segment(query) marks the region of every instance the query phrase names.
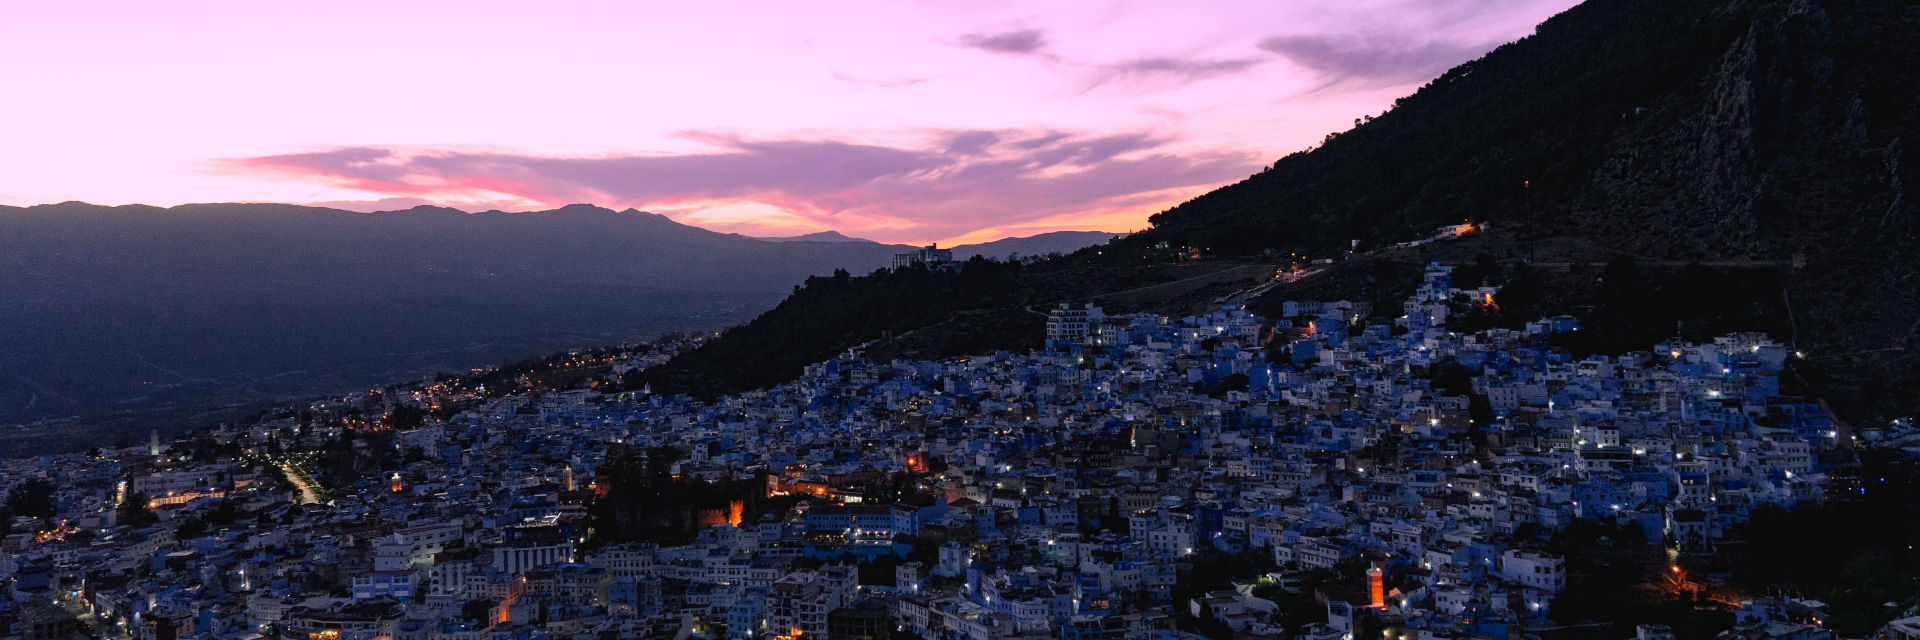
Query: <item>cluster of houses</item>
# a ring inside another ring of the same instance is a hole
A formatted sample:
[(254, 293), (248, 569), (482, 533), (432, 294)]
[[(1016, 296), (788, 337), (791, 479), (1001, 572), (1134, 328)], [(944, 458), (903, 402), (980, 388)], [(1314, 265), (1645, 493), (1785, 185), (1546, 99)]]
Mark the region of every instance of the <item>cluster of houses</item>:
[[(1238, 638), (1510, 638), (1543, 624), (1574, 575), (1540, 542), (1584, 518), (1632, 528), (1676, 553), (1710, 552), (1757, 507), (1819, 499), (1835, 487), (1817, 455), (1842, 440), (1898, 436), (1841, 432), (1817, 402), (1782, 395), (1778, 376), (1793, 351), (1760, 335), (1740, 334), (1696, 344), (1673, 339), (1642, 352), (1577, 358), (1548, 344), (1552, 335), (1580, 330), (1571, 318), (1545, 319), (1519, 331), (1453, 332), (1446, 319), (1464, 305), (1490, 304), (1497, 291), (1453, 289), (1446, 267), (1434, 266), (1399, 318), (1376, 323), (1366, 303), (1289, 301), (1271, 318), (1237, 307), (1189, 318), (1112, 313), (1086, 304), (1055, 309), (1045, 349), (931, 361), (872, 362), (855, 353), (811, 366), (790, 383), (704, 402), (685, 397), (578, 389), (488, 397), (442, 385), (314, 403), (306, 413), (384, 413), (400, 406), (466, 408), (355, 446), (391, 446), (406, 463), (388, 475), (317, 488), (305, 459), (344, 430), (290, 417), (198, 434), (230, 448), (211, 457), (186, 440), (120, 450), (6, 460), (2, 484), (52, 483), (54, 515), (15, 519), (0, 549), (0, 623), (28, 638), (103, 636), (163, 640), (495, 640), (661, 638), (874, 640), (879, 638), (1145, 640), (1227, 628)], [(684, 539), (612, 542), (589, 512), (606, 496), (614, 457), (669, 447), (673, 478), (753, 486), (754, 501), (699, 511)], [(1733, 635), (1824, 640), (1823, 630), (1772, 601), (1752, 604)], [(1194, 592), (1196, 565), (1259, 560), (1225, 588)], [(1314, 620), (1288, 619), (1280, 600), (1313, 599)], [(614, 363), (616, 372), (664, 360), (657, 352)]]

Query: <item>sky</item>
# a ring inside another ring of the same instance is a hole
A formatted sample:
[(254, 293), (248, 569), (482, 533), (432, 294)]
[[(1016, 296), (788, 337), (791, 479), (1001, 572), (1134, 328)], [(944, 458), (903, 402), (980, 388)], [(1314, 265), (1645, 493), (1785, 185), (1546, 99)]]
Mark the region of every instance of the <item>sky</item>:
[(1024, 3), (971, 0), (696, 3), (287, 0), (230, 2), (41, 2), (9, 8), (0, 32), (0, 204), (25, 205), (77, 200), (110, 205), (272, 201), (380, 211), (430, 202), (470, 210), (534, 210), (581, 202), (645, 210), (718, 231), (773, 236), (828, 230), (889, 242), (964, 242), (1066, 229), (1129, 231), (1145, 228), (1147, 216), (1253, 172), (1389, 105), (1447, 69), (1524, 35), (1574, 0), (1290, 0)]

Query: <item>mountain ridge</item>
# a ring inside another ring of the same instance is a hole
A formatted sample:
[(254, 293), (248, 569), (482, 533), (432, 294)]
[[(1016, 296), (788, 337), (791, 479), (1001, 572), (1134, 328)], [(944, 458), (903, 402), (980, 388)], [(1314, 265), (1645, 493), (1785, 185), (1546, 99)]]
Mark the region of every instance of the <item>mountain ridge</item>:
[[(729, 236), (770, 243), (813, 242), (866, 244), (917, 250), (918, 245), (907, 243), (889, 243), (849, 236), (837, 230), (827, 230), (791, 236), (759, 236), (722, 232), (674, 220), (666, 215), (630, 208), (617, 210), (589, 203), (572, 203), (551, 209), (509, 212), (497, 209), (469, 211), (453, 207), (423, 204), (401, 209), (363, 211), (297, 203), (243, 202), (185, 203), (168, 207), (135, 203), (123, 205), (100, 205), (78, 200), (29, 205), (0, 205), (0, 210), (36, 211), (52, 208), (81, 208), (119, 211), (188, 212), (216, 212), (246, 209), (238, 213), (255, 214), (261, 209), (282, 213), (320, 214), (371, 217), (411, 215), (438, 215), (479, 218), (525, 216), (612, 214), (671, 224), (675, 228), (693, 229), (721, 236)], [(964, 260), (974, 255), (986, 255), (1004, 258), (1001, 246), (1015, 248), (1027, 246), (1043, 253), (1066, 252), (1124, 235), (1096, 230), (1059, 230), (1024, 236), (1007, 236), (993, 240), (951, 246), (957, 260)], [(1075, 244), (1087, 239), (1087, 244)]]
[(770, 237), (756, 236), (748, 236), (770, 242), (801, 242), (805, 241), (822, 242), (879, 243), (872, 240), (847, 236), (835, 230), (827, 230), (793, 236), (774, 236)]

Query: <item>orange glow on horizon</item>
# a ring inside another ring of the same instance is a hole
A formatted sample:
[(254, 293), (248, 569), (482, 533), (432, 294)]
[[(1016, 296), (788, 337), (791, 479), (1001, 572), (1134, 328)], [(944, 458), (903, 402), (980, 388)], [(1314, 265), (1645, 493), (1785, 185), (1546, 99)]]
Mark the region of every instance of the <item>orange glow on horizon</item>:
[[(108, 16), (77, 3), (33, 3), (11, 12), (0, 52), (37, 63), (9, 80), (14, 93), (63, 97), (9, 104), (8, 121), (39, 123), (12, 131), (0, 204), (29, 206), (75, 200), (110, 206), (231, 202), (304, 204), (386, 212), (429, 203), (473, 211), (527, 211), (580, 202), (651, 211), (718, 231), (764, 236), (831, 230), (888, 243), (953, 245), (1060, 230), (1137, 231), (1151, 214), (1266, 169), (1278, 158), (1351, 128), (1354, 114), (1380, 112), (1450, 68), (1521, 37), (1577, 0), (1289, 3), (1230, 0), (1200, 13), (1172, 2), (1128, 6), (862, 3), (822, 7), (769, 2), (742, 21), (736, 10), (699, 3), (565, 3), (549, 6), (423, 0), (406, 3), (295, 4), (263, 10), (212, 3), (126, 3)], [(1340, 42), (1385, 10), (1397, 16), (1371, 37), (1434, 44), (1433, 55), (1381, 69), (1342, 69), (1300, 42)], [(396, 46), (335, 49), (313, 56), (344, 32)], [(501, 91), (508, 86), (583, 88), (582, 100), (552, 100), (553, 91)], [(470, 47), (473, 39), (513, 39), (523, 47)], [(207, 64), (235, 51), (249, 52), (245, 64)], [(161, 109), (119, 99), (131, 91)]]

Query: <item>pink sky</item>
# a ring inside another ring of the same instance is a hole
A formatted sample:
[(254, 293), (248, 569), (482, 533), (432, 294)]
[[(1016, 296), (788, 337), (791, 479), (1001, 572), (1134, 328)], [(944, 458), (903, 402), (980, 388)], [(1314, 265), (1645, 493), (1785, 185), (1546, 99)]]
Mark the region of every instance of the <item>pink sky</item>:
[(1523, 35), (1574, 0), (1407, 0), (1021, 3), (976, 1), (761, 3), (247, 1), (241, 2), (44, 2), (13, 7), (0, 22), (0, 59), (7, 60), (0, 119), (0, 205), (79, 200), (104, 204), (251, 201), (318, 203), (367, 210), (433, 202), (469, 209), (536, 209), (576, 202), (645, 209), (719, 231), (779, 236), (829, 229), (884, 241), (969, 241), (1063, 229), (1136, 230), (1152, 212), (1230, 182), (1383, 108), (1444, 70)]

